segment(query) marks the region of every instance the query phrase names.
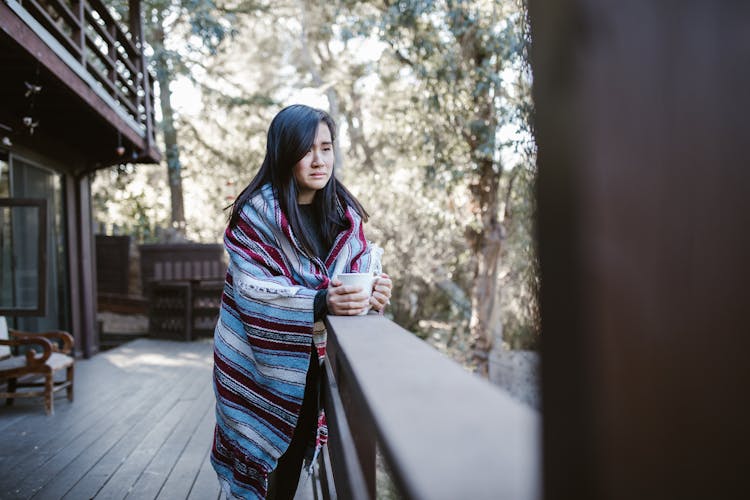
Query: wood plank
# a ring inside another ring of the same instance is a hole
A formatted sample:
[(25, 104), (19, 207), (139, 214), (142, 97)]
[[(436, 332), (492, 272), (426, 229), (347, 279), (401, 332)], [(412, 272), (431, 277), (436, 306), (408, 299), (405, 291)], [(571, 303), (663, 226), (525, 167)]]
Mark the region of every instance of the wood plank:
[(73, 31), (77, 30), (81, 28), (81, 24), (79, 18), (73, 13), (65, 2), (58, 0), (47, 0), (47, 3), (52, 5), (57, 12), (66, 18), (66, 22)]
[[(156, 397), (136, 414), (123, 420), (119, 425), (103, 434), (98, 440), (83, 452), (49, 483), (44, 488), (43, 492), (34, 498), (58, 499), (64, 494), (71, 498), (91, 498), (125, 459), (129, 453), (138, 443), (137, 439), (145, 435), (148, 429), (182, 397), (176, 387), (170, 391), (168, 387), (161, 387), (153, 393)], [(174, 394), (165, 398), (164, 394)], [(186, 390), (191, 387), (188, 383)]]
[[(54, 426), (49, 426), (50, 418), (43, 413), (43, 402), (41, 398), (31, 401), (19, 401), (10, 408), (3, 410), (3, 419), (8, 418), (8, 422), (4, 431), (0, 436), (0, 455), (5, 456), (12, 453), (16, 458), (26, 450), (39, 445), (61, 433), (67, 433), (69, 428), (74, 425), (92, 411), (96, 410), (96, 407), (77, 405), (74, 409), (58, 394), (55, 399), (56, 411), (54, 417)], [(102, 403), (106, 404), (109, 400), (102, 397)], [(114, 400), (116, 396), (112, 395), (110, 399)], [(17, 415), (24, 418), (12, 418)]]
[[(16, 441), (20, 435), (33, 428), (43, 432), (54, 433), (66, 429), (65, 425), (76, 418), (80, 418), (85, 412), (95, 409), (97, 405), (90, 405), (92, 401), (102, 404), (120, 397), (121, 393), (132, 390), (142, 383), (134, 380), (131, 384), (130, 379), (118, 384), (115, 392), (106, 384), (102, 384), (102, 379), (95, 376), (78, 378), (75, 383), (76, 393), (76, 402), (68, 403), (63, 394), (57, 394), (55, 400), (55, 415), (51, 418), (46, 416), (43, 411), (43, 402), (41, 398), (35, 401), (20, 402), (10, 407), (0, 408), (0, 419), (4, 419), (4, 416), (16, 413), (26, 415), (23, 421), (7, 425), (7, 432), (0, 435), (0, 450)], [(104, 373), (97, 370), (94, 366), (83, 368), (82, 362), (87, 364), (87, 360), (79, 360), (76, 364), (77, 373), (83, 369), (95, 373)], [(49, 423), (52, 418), (55, 423), (54, 427), (42, 424)], [(144, 376), (143, 381), (148, 380)]]
[(126, 462), (122, 464), (96, 495), (96, 499), (123, 499), (138, 480), (140, 476), (152, 459), (159, 451), (165, 442), (170, 436), (179, 423), (190, 404), (185, 401), (178, 401), (159, 423), (153, 426), (143, 439), (128, 457)]
[[(94, 226), (93, 208), (90, 203), (81, 203), (78, 213), (79, 233), (81, 244), (79, 248), (79, 267), (81, 275), (81, 289), (82, 295), (78, 298), (83, 309), (82, 328), (77, 334), (83, 337), (84, 356), (92, 356), (98, 352), (98, 329), (95, 321), (96, 313), (96, 286), (95, 267), (96, 257), (94, 253), (94, 236), (93, 232)], [(82, 200), (90, 200), (92, 196), (91, 189), (91, 182), (85, 175), (78, 180)]]
[[(123, 43), (132, 44), (132, 42), (125, 36), (120, 24), (113, 17), (110, 12), (108, 7), (100, 0), (88, 0), (87, 4), (91, 6), (91, 11), (95, 11), (102, 19), (107, 27), (114, 27), (117, 35), (122, 37)], [(134, 46), (132, 50), (135, 50)]]
[[(18, 407), (0, 413), (0, 425), (11, 433), (0, 433), (0, 463), (3, 473), (0, 477), (0, 499), (28, 498), (36, 492), (35, 498), (60, 498), (68, 492), (67, 498), (92, 498), (104, 486), (120, 478), (125, 487), (118, 490), (113, 482), (109, 490), (118, 498), (124, 497), (162, 446), (152, 447), (159, 439), (154, 427), (169, 433), (183, 425), (184, 442), (170, 450), (174, 460), (169, 470), (183, 471), (191, 469), (194, 475), (186, 481), (188, 486), (193, 483), (193, 477), (200, 474), (200, 458), (189, 458), (192, 454), (183, 455), (189, 447), (207, 449), (210, 445), (210, 430), (213, 402), (211, 375), (212, 357), (210, 341), (183, 343), (142, 339), (77, 364), (76, 403), (61, 404), (55, 416), (47, 417), (41, 412), (28, 416)], [(19, 442), (37, 449), (14, 457)], [(194, 430), (197, 425), (210, 426), (202, 438)], [(193, 461), (193, 466), (182, 465), (181, 460)], [(161, 436), (161, 441), (169, 444), (168, 436)], [(194, 412), (194, 424), (191, 429), (189, 421)], [(116, 380), (116, 384), (102, 382)], [(128, 476), (128, 470), (136, 472)], [(152, 452), (143, 452), (150, 447)]]
[[(176, 401), (171, 398), (164, 398), (164, 403), (159, 405), (150, 415), (142, 419), (97, 462), (95, 466), (87, 471), (73, 488), (69, 490), (64, 498), (72, 499), (91, 498), (106, 484), (119, 468), (126, 462), (134, 459), (131, 455), (136, 448), (142, 443), (145, 437), (158, 420), (158, 416), (165, 416)], [(207, 356), (205, 368), (196, 368), (181, 377), (187, 387), (176, 399), (185, 400), (193, 386), (199, 384), (210, 385), (210, 378), (208, 374), (210, 370), (210, 360)]]
[(210, 449), (205, 455), (197, 476), (191, 487), (187, 500), (193, 500), (216, 499), (220, 498), (221, 491), (217, 476), (210, 462)]
[[(40, 443), (42, 439), (55, 433), (55, 430), (50, 428), (49, 424), (52, 419), (58, 432), (64, 431), (76, 421), (74, 417), (79, 418), (93, 408), (82, 405), (70, 404), (63, 395), (58, 393), (55, 398), (55, 415), (49, 418), (44, 414), (42, 398), (26, 400), (18, 400), (10, 407), (0, 406), (0, 426), (3, 430), (0, 434), (0, 461), (11, 452), (23, 452), (24, 446), (33, 446)], [(38, 428), (39, 432), (28, 432)], [(79, 389), (78, 384), (75, 389)]]
[(6, 418), (0, 420), (0, 435), (5, 434), (5, 429), (12, 427), (17, 424), (22, 422), (26, 416), (25, 414), (19, 414), (11, 417), (10, 415)]
[[(106, 28), (101, 26), (98, 21), (93, 14), (94, 10), (93, 10), (87, 5), (85, 5), (84, 9), (85, 15), (86, 25), (92, 27), (108, 46), (112, 46), (115, 45), (115, 41), (111, 34), (107, 30)], [(108, 29), (110, 27), (105, 20), (105, 25)], [(99, 16), (100, 12), (96, 11)]]
[[(8, 467), (4, 468), (7, 473), (0, 476), (0, 490), (6, 487), (9, 480), (16, 483), (30, 474), (52, 456), (65, 448), (77, 439), (81, 438), (100, 422), (106, 421), (107, 416), (115, 410), (143, 398), (143, 391), (150, 391), (156, 382), (147, 383), (136, 382), (126, 385), (125, 392), (115, 393), (101, 401), (91, 400), (87, 406), (79, 401), (77, 406), (69, 408), (63, 418), (53, 417), (55, 425), (51, 425), (47, 416), (37, 416), (26, 419), (21, 427), (15, 429), (13, 434), (8, 433), (8, 442), (3, 443), (2, 453), (4, 457), (13, 457)], [(142, 387), (138, 391), (138, 383)], [(82, 392), (77, 387), (77, 392)]]
[(195, 374), (194, 378), (185, 393), (181, 399), (190, 401), (195, 400), (214, 400), (213, 392), (212, 363), (212, 357), (206, 360), (206, 368), (199, 373)]
[[(153, 424), (153, 419), (145, 418), (136, 424), (134, 428), (103, 455), (94, 466), (87, 471), (66, 493), (64, 498), (73, 500), (80, 498), (93, 498), (96, 494), (125, 462), (132, 459), (130, 456), (138, 445), (142, 442), (144, 437)], [(163, 415), (167, 411), (161, 406), (159, 410)]]
[[(81, 425), (82, 421), (106, 410), (112, 403), (140, 390), (144, 390), (144, 384), (152, 382), (152, 378), (145, 374), (129, 373), (127, 377), (119, 377), (116, 384), (101, 383), (111, 379), (111, 356), (117, 355), (115, 350), (109, 356), (105, 355), (88, 360), (78, 360), (76, 364), (76, 401), (71, 404), (62, 398), (57, 406), (55, 416), (51, 418), (36, 410), (42, 403), (35, 404), (33, 413), (29, 414), (29, 405), (15, 405), (11, 411), (27, 414), (25, 418), (8, 427), (4, 433), (0, 434), (0, 457), (12, 454), (14, 462), (18, 461), (20, 456), (36, 447), (44, 448), (49, 444), (49, 440), (64, 435), (76, 434), (72, 427)], [(176, 373), (169, 376), (176, 377)]]
[[(95, 429), (91, 431), (98, 437), (93, 443), (82, 451), (61, 470), (52, 473), (52, 477), (34, 497), (36, 499), (48, 499), (53, 500), (58, 499), (78, 483), (83, 472), (91, 469), (109, 451), (119, 444), (120, 439), (130, 434), (138, 422), (147, 421), (156, 417), (172, 402), (168, 399), (162, 398), (152, 398), (143, 404), (134, 412), (111, 427), (103, 431)], [(45, 464), (44, 471), (49, 468)]]
[(20, 498), (28, 498), (39, 492), (44, 486), (80, 456), (86, 450), (103, 435), (117, 432), (116, 428), (119, 423), (129, 428), (129, 421), (147, 412), (159, 400), (161, 396), (158, 390), (152, 389), (146, 393), (146, 398), (142, 392), (136, 392), (131, 397), (123, 399), (115, 408), (106, 408), (102, 417), (92, 425), (87, 426), (77, 435), (73, 437), (67, 436), (65, 440), (61, 439), (62, 445), (51, 447), (50, 451), (43, 450), (37, 455), (32, 456), (29, 460), (19, 463), (14, 469), (28, 471), (28, 476), (17, 485), (9, 499)]
[[(157, 453), (173, 432), (191, 405), (190, 401), (181, 400), (176, 403), (164, 416), (161, 420), (152, 426), (138, 445), (106, 483), (95, 497), (99, 499), (123, 498), (132, 487)], [(186, 378), (187, 384), (195, 381)]]
[[(55, 33), (51, 33), (59, 42), (63, 44), (72, 55), (77, 58), (81, 58), (81, 48), (76, 44), (75, 40), (71, 39), (68, 35), (41, 5), (35, 0), (26, 0), (25, 6), (46, 29)], [(76, 21), (76, 26), (71, 28), (74, 30), (79, 27)]]
[[(214, 402), (208, 398), (198, 398), (188, 405), (178, 423), (172, 430), (171, 434), (151, 460), (146, 468), (128, 493), (127, 497), (138, 500), (146, 498), (156, 498), (186, 447), (190, 438), (194, 434), (203, 416), (214, 406)], [(212, 388), (207, 384), (205, 393), (209, 394)], [(208, 442), (203, 445), (207, 446)]]
[[(166, 500), (188, 498), (194, 483), (200, 471), (207, 453), (211, 447), (213, 431), (215, 424), (215, 403), (212, 396), (198, 426), (191, 437), (156, 498)], [(214, 481), (218, 493), (218, 481), (214, 473)]]
[[(80, 278), (77, 268), (77, 257), (79, 250), (77, 214), (80, 198), (80, 194), (78, 190), (78, 184), (71, 175), (64, 175), (63, 179), (64, 185), (64, 210), (65, 218), (64, 225), (66, 233), (67, 258), (66, 263), (68, 270), (68, 292), (70, 297), (77, 297), (81, 293)], [(83, 310), (74, 306), (70, 311), (69, 325), (73, 333), (81, 330)], [(79, 336), (74, 336), (74, 350), (78, 358), (82, 352), (82, 344)], [(75, 385), (80, 387), (81, 381), (75, 380)], [(77, 367), (82, 366), (77, 361)]]
[(371, 498), (365, 477), (359, 463), (345, 407), (340, 395), (338, 385), (332, 370), (328, 363), (325, 363), (322, 387), (322, 403), (326, 411), (326, 416), (329, 426), (328, 446), (332, 451), (332, 455), (336, 488), (343, 498), (358, 500)]

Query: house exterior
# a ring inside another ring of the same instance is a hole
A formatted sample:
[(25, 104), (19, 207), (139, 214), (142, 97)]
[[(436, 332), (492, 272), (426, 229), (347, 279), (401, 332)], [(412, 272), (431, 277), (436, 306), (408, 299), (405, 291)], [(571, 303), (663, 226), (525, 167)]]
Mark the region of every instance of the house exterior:
[(91, 174), (98, 169), (121, 163), (158, 163), (161, 155), (155, 143), (152, 80), (143, 51), (140, 0), (129, 0), (129, 12), (125, 17), (109, 9), (101, 0), (38, 0), (32, 1), (0, 0), (0, 219), (0, 314), (7, 317), (12, 327), (34, 331), (64, 329), (74, 334), (77, 355), (90, 356), (98, 351), (96, 312), (96, 261), (91, 204)]

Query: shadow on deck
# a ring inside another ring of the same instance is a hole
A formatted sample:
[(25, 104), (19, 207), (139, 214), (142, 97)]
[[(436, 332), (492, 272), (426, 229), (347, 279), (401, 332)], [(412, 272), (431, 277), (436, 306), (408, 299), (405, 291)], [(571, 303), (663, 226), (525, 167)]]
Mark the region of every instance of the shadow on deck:
[(214, 398), (211, 380), (212, 362), (212, 343), (208, 340), (186, 343), (140, 339), (89, 359), (76, 361), (75, 403), (58, 398), (55, 416), (45, 417), (42, 402), (35, 399), (16, 401), (12, 407), (0, 406), (0, 498), (7, 499), (157, 498), (174, 499), (216, 499), (219, 495), (219, 485), (208, 458), (214, 423)]

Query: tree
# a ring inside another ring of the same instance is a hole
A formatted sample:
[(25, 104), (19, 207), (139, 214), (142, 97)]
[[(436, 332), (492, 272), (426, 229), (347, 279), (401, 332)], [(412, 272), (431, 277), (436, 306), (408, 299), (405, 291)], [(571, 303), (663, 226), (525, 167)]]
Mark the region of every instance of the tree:
[[(264, 7), (253, 1), (241, 0), (220, 4), (210, 0), (144, 0), (142, 5), (145, 41), (151, 49), (150, 65), (155, 74), (158, 85), (161, 119), (159, 123), (164, 142), (164, 150), (171, 204), (171, 226), (184, 234), (185, 227), (183, 188), (183, 167), (180, 156), (177, 120), (173, 106), (171, 85), (179, 75), (193, 78), (193, 73), (204, 65), (206, 58), (215, 55), (224, 41), (236, 33), (234, 27), (238, 14), (248, 14)], [(127, 10), (127, 1), (120, 0), (113, 6), (122, 16)]]
[(428, 173), (434, 178), (447, 179), (450, 185), (463, 184), (469, 188), (471, 220), (464, 231), (473, 259), (473, 277), (471, 287), (471, 314), (470, 327), (474, 361), (479, 371), (486, 374), (488, 353), (502, 326), (498, 296), (498, 274), (505, 231), (503, 225), (501, 182), (504, 172), (499, 153), (498, 131), (507, 112), (503, 104), (505, 90), (501, 74), (505, 68), (521, 55), (523, 40), (518, 31), (518, 18), (522, 16), (511, 2), (461, 1), (426, 2), (404, 0), (396, 2), (387, 1), (381, 2), (349, 2), (377, 7), (376, 13), (363, 28), (377, 30), (382, 40), (390, 45), (393, 55), (412, 72), (424, 92), (421, 103), (428, 110), (430, 117), (428, 134), (434, 142), (436, 161)]

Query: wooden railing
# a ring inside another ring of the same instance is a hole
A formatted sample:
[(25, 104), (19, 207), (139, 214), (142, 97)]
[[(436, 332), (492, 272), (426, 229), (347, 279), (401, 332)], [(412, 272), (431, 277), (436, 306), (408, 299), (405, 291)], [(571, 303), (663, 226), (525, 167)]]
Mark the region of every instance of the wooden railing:
[[(131, 13), (129, 23), (131, 28), (126, 32), (101, 0), (18, 0), (18, 4), (34, 18), (95, 81), (104, 91), (136, 125), (149, 144), (154, 144), (154, 98), (151, 88), (152, 77), (149, 73), (143, 51), (140, 12)], [(139, 9), (139, 1), (130, 1), (130, 9)]]
[(505, 499), (520, 500), (541, 498), (541, 418), (536, 411), (514, 400), (504, 392), (465, 370), (410, 333), (382, 316), (370, 315), (362, 317), (328, 316), (328, 351), (322, 387), (322, 398), (330, 429), (328, 446), (321, 455), (314, 484), (316, 497), (358, 500), (382, 497), (376, 486), (376, 449), (382, 454), (400, 497), (412, 499)]

